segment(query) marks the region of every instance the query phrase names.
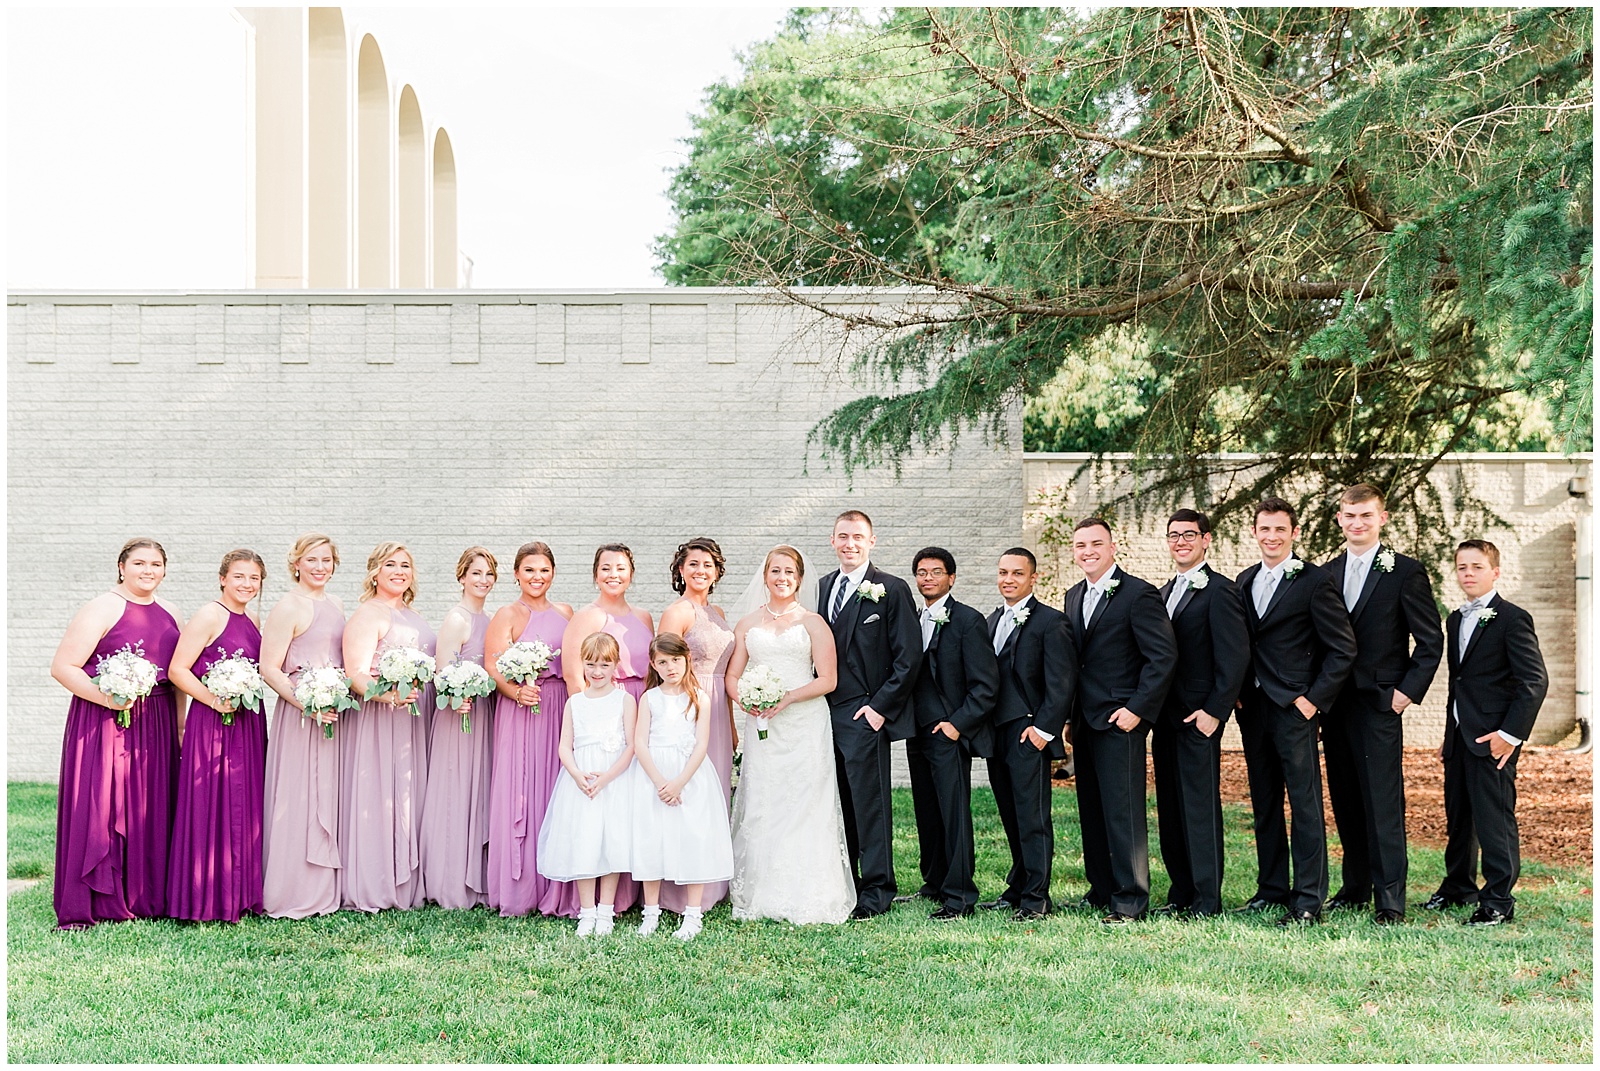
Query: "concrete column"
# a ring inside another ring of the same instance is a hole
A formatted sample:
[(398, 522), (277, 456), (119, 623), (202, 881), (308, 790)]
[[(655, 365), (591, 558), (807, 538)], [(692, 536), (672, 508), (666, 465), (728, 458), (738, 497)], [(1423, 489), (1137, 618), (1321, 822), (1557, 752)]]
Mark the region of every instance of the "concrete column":
[(397, 112), (397, 247), (398, 285), (402, 288), (424, 288), (428, 286), (426, 185), (427, 169), (426, 137), (419, 103), (413, 87), (408, 84), (401, 89)]
[(435, 134), (432, 157), (432, 181), (433, 193), (432, 216), (432, 269), (430, 286), (437, 288), (458, 288), (457, 190), (456, 171), (452, 145), (447, 132), (442, 128)]
[(255, 288), (299, 288), (305, 286), (304, 138), (305, 8), (239, 8), (254, 32)]
[(346, 288), (352, 286), (351, 267), (349, 110), (350, 76), (346, 32), (340, 8), (310, 8), (308, 12), (308, 166), (307, 170), (308, 212), (307, 262), (309, 285), (315, 288)]
[(377, 42), (369, 33), (361, 41), (357, 63), (357, 285), (362, 288), (392, 288), (394, 283), (391, 231), (391, 153), (394, 144), (386, 69)]

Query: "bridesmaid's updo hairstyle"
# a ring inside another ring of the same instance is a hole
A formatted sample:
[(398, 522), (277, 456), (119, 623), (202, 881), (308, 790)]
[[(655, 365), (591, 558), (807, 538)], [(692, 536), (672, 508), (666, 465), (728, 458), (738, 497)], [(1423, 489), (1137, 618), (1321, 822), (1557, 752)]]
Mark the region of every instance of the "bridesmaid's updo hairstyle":
[(714, 592), (715, 584), (721, 580), (725, 573), (725, 559), (716, 541), (707, 537), (696, 537), (679, 545), (670, 566), (670, 578), (673, 589), (679, 594), (684, 594), (687, 586), (681, 575), (681, 570), (690, 552), (699, 551), (709, 555), (715, 564), (716, 574), (710, 589)]
[(455, 572), (456, 581), (462, 581), (474, 560), (480, 557), (485, 558), (490, 574), (498, 579), (498, 567), (496, 558), (489, 550), (481, 546), (474, 545), (466, 549), (459, 558)]
[(298, 562), (310, 551), (322, 545), (327, 545), (332, 555), (335, 571), (340, 563), (340, 557), (336, 546), (330, 537), (321, 532), (305, 533), (295, 541), (288, 554), (287, 562), (290, 576), (296, 583), (299, 579)]
[(161, 544), (153, 539), (136, 537), (127, 541), (120, 550), (117, 560), (118, 577), (116, 582), (123, 583), (123, 567), (134, 550), (146, 547), (152, 548), (160, 554), (163, 565), (167, 563), (167, 555)]
[(627, 545), (620, 543), (607, 543), (597, 547), (594, 557), (592, 568), (592, 578), (598, 578), (598, 568), (602, 555), (609, 552), (618, 553), (626, 557), (630, 566), (630, 574), (637, 571), (632, 553)]
[(378, 545), (369, 556), (367, 563), (367, 572), (363, 582), (363, 590), (359, 600), (364, 602), (374, 597), (377, 593), (377, 576), (384, 562), (398, 552), (403, 552), (412, 560), (413, 573), (412, 580), (402, 595), (402, 602), (409, 607), (412, 603), (416, 593), (416, 572), (414, 556), (404, 544), (396, 541), (387, 541)]
[(805, 569), (803, 557), (797, 549), (788, 545), (777, 545), (769, 551), (764, 561), (762, 575), (764, 577), (774, 556), (781, 556), (789, 558), (796, 564), (798, 579), (803, 581)]
[(649, 656), (652, 663), (647, 673), (646, 688), (654, 688), (663, 684), (664, 680), (657, 672), (653, 664), (654, 658), (661, 654), (670, 657), (681, 657), (685, 659), (686, 671), (681, 683), (686, 692), (695, 722), (699, 720), (703, 712), (701, 705), (702, 687), (694, 671), (692, 654), (685, 640), (678, 634), (670, 632), (656, 634), (649, 646)]
[(266, 578), (267, 572), (263, 559), (255, 551), (245, 548), (239, 548), (227, 552), (222, 559), (218, 573), (220, 589), (220, 581), (226, 578), (232, 565), (238, 562), (247, 561), (255, 563), (260, 571), (262, 581)]
[(525, 558), (532, 556), (543, 556), (549, 561), (553, 570), (556, 564), (555, 557), (552, 550), (545, 542), (536, 540), (524, 544), (518, 548), (514, 557), (513, 572), (517, 571)]
[(584, 639), (580, 647), (580, 656), (583, 661), (609, 661), (613, 663), (620, 663), (620, 648), (615, 638), (608, 633), (598, 632), (590, 635)]

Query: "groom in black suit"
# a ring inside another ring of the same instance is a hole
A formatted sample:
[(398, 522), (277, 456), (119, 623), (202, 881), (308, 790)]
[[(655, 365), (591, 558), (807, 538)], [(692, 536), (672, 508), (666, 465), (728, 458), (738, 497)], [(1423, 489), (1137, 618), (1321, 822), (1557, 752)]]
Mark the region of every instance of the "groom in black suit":
[(875, 541), (871, 520), (859, 510), (846, 510), (836, 519), (831, 542), (840, 566), (820, 581), (818, 611), (832, 626), (838, 658), (838, 683), (830, 698), (836, 767), (849, 853), (858, 896), (852, 918), (863, 919), (889, 912), (896, 892), (892, 854), (892, 807), (890, 793), (890, 739), (908, 739), (915, 730), (910, 700), (922, 652), (918, 614), (907, 583), (874, 567), (868, 558)]

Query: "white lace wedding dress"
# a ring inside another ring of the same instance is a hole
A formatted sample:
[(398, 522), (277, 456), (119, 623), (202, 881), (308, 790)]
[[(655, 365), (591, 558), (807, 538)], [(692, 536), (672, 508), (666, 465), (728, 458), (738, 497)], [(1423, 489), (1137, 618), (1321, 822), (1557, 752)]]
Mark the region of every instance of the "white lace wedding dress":
[[(844, 922), (856, 904), (856, 893), (850, 871), (836, 777), (829, 706), (824, 696), (793, 704), (770, 720), (768, 738), (762, 741), (749, 721), (742, 735), (743, 757), (732, 809), (734, 872), (730, 887), (733, 916), (738, 919), (771, 918), (799, 924)], [(758, 627), (745, 634), (750, 663), (768, 665), (791, 691), (815, 678), (809, 633), (798, 624), (776, 633)]]

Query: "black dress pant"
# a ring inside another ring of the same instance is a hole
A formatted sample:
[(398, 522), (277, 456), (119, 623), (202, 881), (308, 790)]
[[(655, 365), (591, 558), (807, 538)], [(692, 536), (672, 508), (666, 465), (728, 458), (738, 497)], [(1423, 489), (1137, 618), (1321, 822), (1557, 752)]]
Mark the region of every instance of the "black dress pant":
[(1019, 740), (1025, 721), (1015, 720), (996, 727), (995, 755), (987, 760), (990, 781), (1013, 860), (1006, 879), (1006, 889), (999, 898), (1028, 911), (1051, 911), (1050, 886), (1054, 844), (1053, 822), (1051, 817), (1050, 758), (1047, 750), (1036, 749), (1032, 744)]
[[(1447, 898), (1509, 913), (1515, 904), (1512, 890), (1520, 874), (1520, 845), (1515, 810), (1516, 799), (1515, 772), (1521, 749), (1515, 751), (1503, 769), (1496, 769), (1498, 759), (1470, 754), (1457, 726), (1451, 725), (1447, 731), (1455, 735), (1445, 756), (1445, 802), (1447, 823), (1446, 878), (1438, 891)], [(1478, 860), (1481, 845), (1484, 884), (1480, 892), (1477, 882)]]
[[(1321, 770), (1317, 752), (1318, 718), (1306, 718), (1294, 707), (1277, 706), (1260, 688), (1250, 684), (1239, 717), (1250, 784), (1258, 864), (1257, 898), (1320, 915), (1327, 893), (1327, 863)], [(1293, 823), (1292, 842), (1283, 815), (1286, 794)], [(1290, 881), (1291, 842), (1293, 863), (1293, 885)]]
[(1074, 723), (1073, 740), (1086, 876), (1090, 885), (1089, 902), (1130, 917), (1141, 917), (1148, 908), (1150, 890), (1146, 801), (1146, 758), (1149, 724), (1141, 720), (1134, 730), (1126, 732), (1113, 726), (1099, 731), (1081, 720)]
[(834, 719), (834, 743), (836, 770), (847, 843), (857, 894), (857, 908), (873, 915), (890, 910), (896, 892), (892, 852), (892, 815), (889, 737), (886, 729), (874, 733), (864, 719), (843, 724), (836, 711)]
[(1343, 852), (1341, 891), (1347, 899), (1364, 903), (1370, 896), (1376, 910), (1405, 911), (1408, 864), (1406, 846), (1402, 716), (1365, 702), (1367, 695), (1357, 693), (1342, 700), (1321, 727), (1328, 780), (1328, 794)]
[(1167, 904), (1205, 915), (1220, 913), (1224, 860), (1223, 821), (1220, 792), (1221, 727), (1208, 738), (1192, 723), (1183, 723), (1186, 712), (1164, 711), (1152, 734), (1152, 757), (1156, 788), (1159, 838), (1162, 858), (1170, 879)]
[(922, 880), (921, 895), (936, 899), (953, 910), (968, 912), (977, 904), (978, 892), (974, 879), (975, 853), (970, 803), (971, 785), (971, 759), (962, 743), (923, 727), (907, 743), (907, 755), (919, 843), (919, 857)]

